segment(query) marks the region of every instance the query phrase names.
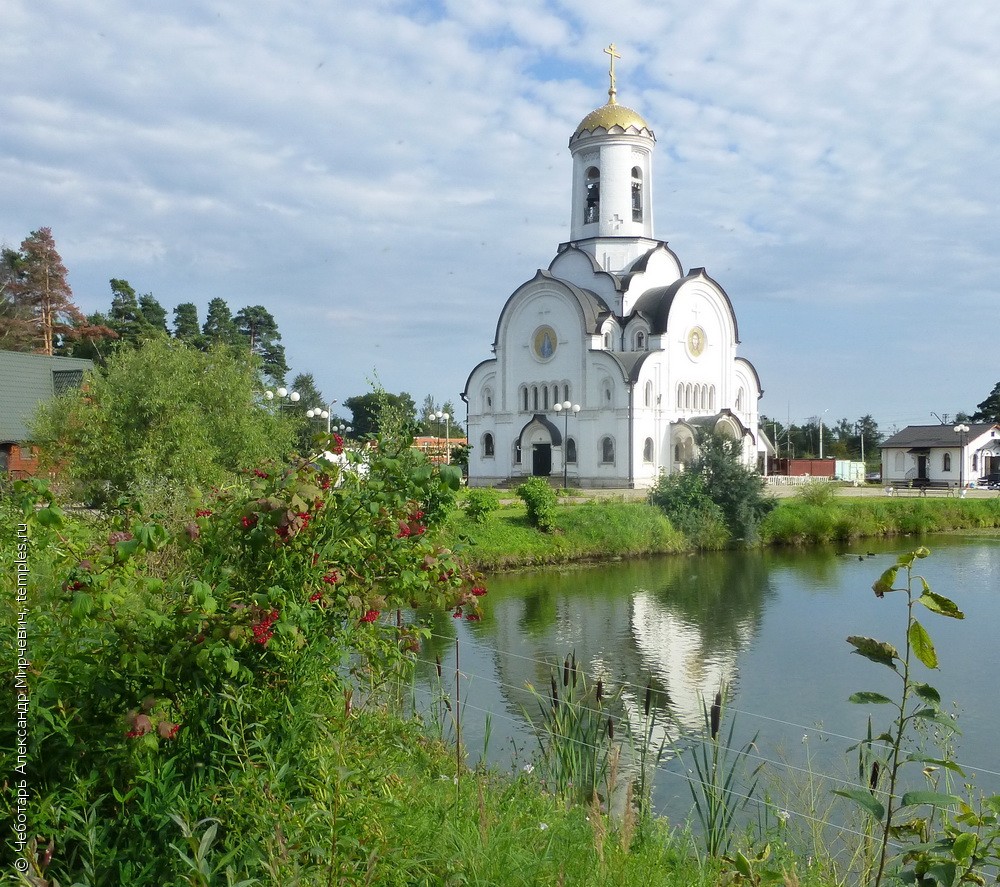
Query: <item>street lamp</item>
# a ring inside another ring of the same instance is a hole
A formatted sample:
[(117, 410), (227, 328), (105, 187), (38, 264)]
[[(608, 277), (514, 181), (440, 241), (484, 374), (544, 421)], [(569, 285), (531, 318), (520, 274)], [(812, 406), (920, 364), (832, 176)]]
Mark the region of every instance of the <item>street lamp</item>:
[(960, 435), (960, 481), (959, 485), (961, 498), (965, 496), (964, 481), (964, 472), (965, 450), (967, 435), (971, 428), (966, 423), (960, 423), (954, 427), (954, 431)]
[(283, 410), (285, 400), (296, 404), (300, 399), (300, 394), (295, 391), (289, 392), (285, 387), (280, 387), (274, 392), (267, 390), (263, 393), (266, 400), (271, 401), (277, 396), (279, 399), (279, 412)]
[(574, 415), (579, 413), (581, 409), (580, 405), (567, 400), (561, 403), (557, 402), (554, 406), (555, 413), (564, 412), (564, 418), (563, 457), (563, 489), (568, 489), (568, 463), (567, 459), (568, 451), (568, 419), (571, 411)]
[(435, 413), (431, 413), (427, 418), (427, 422), (432, 422), (436, 419), (438, 423), (444, 422), (444, 456), (445, 464), (451, 465), (451, 416), (439, 410)]

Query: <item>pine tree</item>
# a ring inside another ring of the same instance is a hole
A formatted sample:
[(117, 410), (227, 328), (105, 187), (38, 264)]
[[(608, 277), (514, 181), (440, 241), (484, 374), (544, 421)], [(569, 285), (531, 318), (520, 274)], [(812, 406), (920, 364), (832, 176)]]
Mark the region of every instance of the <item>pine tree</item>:
[(29, 348), (44, 354), (52, 356), (64, 340), (76, 338), (86, 331), (88, 325), (83, 315), (72, 300), (72, 292), (67, 280), (68, 273), (57, 250), (50, 228), (43, 227), (33, 232), (22, 242), (13, 279), (8, 284), (10, 296), (17, 313), (29, 320), (30, 332)]
[(188, 302), (177, 305), (174, 309), (173, 334), (175, 338), (196, 349), (203, 349), (205, 340), (199, 325), (197, 308), (194, 303)]
[(234, 344), (237, 338), (236, 326), (231, 311), (224, 299), (216, 297), (209, 302), (206, 319), (201, 331), (209, 344)]

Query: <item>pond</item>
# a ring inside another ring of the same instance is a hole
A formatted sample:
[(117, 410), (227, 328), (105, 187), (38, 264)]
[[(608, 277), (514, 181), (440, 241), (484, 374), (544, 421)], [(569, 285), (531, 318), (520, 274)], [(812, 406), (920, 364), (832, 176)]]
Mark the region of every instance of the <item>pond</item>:
[[(571, 652), (584, 672), (621, 689), (620, 718), (638, 727), (647, 683), (653, 687), (662, 726), (653, 739), (672, 739), (704, 727), (702, 702), (725, 684), (730, 695), (726, 718), (735, 718), (741, 743), (758, 733), (756, 754), (770, 772), (771, 789), (817, 783), (831, 790), (857, 770), (848, 748), (864, 735), (870, 715), (877, 733), (890, 726), (891, 707), (853, 705), (846, 700), (855, 691), (872, 690), (897, 698), (899, 682), (890, 670), (853, 654), (847, 636), (860, 635), (888, 641), (903, 649), (906, 620), (905, 596), (894, 593), (878, 599), (870, 588), (879, 575), (918, 542), (896, 539), (859, 543), (848, 547), (693, 555), (517, 573), (492, 578), (480, 622), (438, 617), (418, 671), (419, 700), (447, 723), (452, 719), (430, 701), (439, 693), (435, 656), (441, 660), (443, 691), (454, 701), (457, 644), (463, 742), (471, 764), (483, 756), (499, 766), (524, 767), (538, 749), (527, 713), (536, 718), (539, 703), (524, 687), (529, 683), (547, 694), (551, 675)], [(981, 792), (1000, 792), (997, 628), (1000, 624), (1000, 538), (944, 535), (925, 541), (932, 555), (916, 564), (934, 592), (952, 598), (965, 613), (965, 620), (945, 619), (918, 606), (917, 615), (936, 644), (940, 670), (917, 675), (940, 691), (944, 709), (957, 714), (961, 732), (953, 754)], [(683, 756), (667, 755), (655, 776), (654, 805), (661, 812), (683, 818), (691, 807)]]

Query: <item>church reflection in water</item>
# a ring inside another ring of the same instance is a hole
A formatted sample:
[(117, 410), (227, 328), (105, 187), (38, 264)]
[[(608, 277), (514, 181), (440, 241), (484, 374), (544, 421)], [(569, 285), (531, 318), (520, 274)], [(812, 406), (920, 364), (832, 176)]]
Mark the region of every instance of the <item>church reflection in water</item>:
[[(493, 578), (482, 621), (471, 624), (445, 619), (437, 621), (426, 657), (453, 664), (454, 635), (460, 635), (461, 670), (468, 684), (462, 696), (472, 710), (504, 714), (512, 722), (538, 713), (537, 700), (524, 688), (529, 684), (548, 694), (551, 674), (558, 673), (566, 656), (572, 653), (590, 681), (602, 678), (606, 687), (622, 690), (617, 717), (627, 719), (636, 732), (641, 732), (647, 682), (659, 714), (653, 744), (703, 728), (702, 699), (710, 701), (723, 683), (735, 690), (738, 683), (737, 658), (754, 640), (769, 592), (766, 568), (760, 558), (729, 555), (710, 555), (633, 561), (586, 568), (553, 569)], [(423, 665), (425, 678), (433, 665)]]

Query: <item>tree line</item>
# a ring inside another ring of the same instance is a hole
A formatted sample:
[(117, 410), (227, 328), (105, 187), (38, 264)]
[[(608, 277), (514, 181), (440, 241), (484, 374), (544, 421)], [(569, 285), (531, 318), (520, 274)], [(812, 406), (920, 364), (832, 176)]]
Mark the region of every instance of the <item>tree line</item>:
[(74, 301), (67, 270), (58, 251), (50, 228), (44, 227), (28, 234), (17, 251), (5, 246), (0, 251), (0, 349), (87, 358), (104, 365), (111, 354), (122, 347), (137, 347), (155, 337), (172, 337), (197, 350), (206, 352), (218, 344), (242, 349), (259, 360), (261, 370), (267, 381), (282, 385), (289, 371), (276, 320), (266, 308), (259, 305), (242, 307), (234, 314), (224, 299), (216, 297), (209, 302), (204, 323), (199, 323), (197, 305), (188, 301), (173, 308), (172, 328), (168, 326), (168, 312), (152, 293), (139, 294), (126, 279), (110, 278), (111, 300), (109, 310), (85, 316)]

